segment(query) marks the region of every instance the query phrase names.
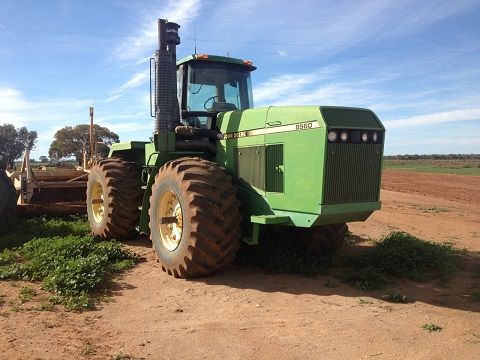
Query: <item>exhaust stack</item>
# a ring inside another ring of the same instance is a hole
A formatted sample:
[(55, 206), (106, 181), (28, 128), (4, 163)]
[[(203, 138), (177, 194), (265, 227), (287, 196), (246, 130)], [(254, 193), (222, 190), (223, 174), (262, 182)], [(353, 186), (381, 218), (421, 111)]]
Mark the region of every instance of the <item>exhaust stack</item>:
[(158, 33), (159, 47), (155, 54), (155, 115), (155, 131), (160, 132), (167, 132), (174, 131), (175, 125), (180, 122), (179, 107), (177, 96), (176, 61), (176, 46), (180, 44), (180, 39), (178, 32), (180, 25), (163, 19), (158, 19)]

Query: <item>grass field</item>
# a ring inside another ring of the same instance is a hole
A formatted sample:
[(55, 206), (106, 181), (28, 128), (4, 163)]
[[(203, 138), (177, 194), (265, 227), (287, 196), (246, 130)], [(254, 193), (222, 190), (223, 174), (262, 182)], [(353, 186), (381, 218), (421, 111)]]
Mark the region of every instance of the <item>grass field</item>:
[(446, 160), (420, 159), (418, 160), (384, 160), (383, 165), (383, 169), (395, 170), (419, 172), (438, 173), (443, 173), (463, 175), (475, 175), (480, 176), (480, 160)]

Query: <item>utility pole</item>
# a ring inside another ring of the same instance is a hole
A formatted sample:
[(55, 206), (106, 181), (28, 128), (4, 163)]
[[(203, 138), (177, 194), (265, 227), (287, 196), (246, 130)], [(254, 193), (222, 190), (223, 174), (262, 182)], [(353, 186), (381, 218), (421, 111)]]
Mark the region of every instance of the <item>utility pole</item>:
[(90, 157), (89, 161), (91, 164), (89, 165), (93, 164), (95, 151), (95, 143), (93, 139), (94, 137), (94, 107), (91, 107), (89, 108), (90, 112), (90, 140), (89, 138), (90, 146)]

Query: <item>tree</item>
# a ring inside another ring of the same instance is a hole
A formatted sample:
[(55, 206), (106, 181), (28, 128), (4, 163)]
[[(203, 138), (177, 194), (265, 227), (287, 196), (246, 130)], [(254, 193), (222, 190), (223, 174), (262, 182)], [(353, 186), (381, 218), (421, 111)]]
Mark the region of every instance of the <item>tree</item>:
[[(68, 126), (57, 131), (54, 136), (54, 141), (50, 144), (49, 154), (49, 158), (58, 160), (62, 158), (74, 156), (78, 163), (81, 164), (83, 157), (83, 148), (88, 153), (90, 152), (89, 145), (89, 125), (82, 124), (74, 127)], [(109, 150), (108, 145), (119, 142), (119, 136), (115, 133), (104, 127), (94, 124), (94, 137), (95, 147), (100, 157), (107, 157)]]
[(40, 156), (39, 158), (40, 162), (45, 163), (49, 162), (48, 161), (48, 157), (46, 156)]
[(14, 161), (21, 157), (26, 148), (31, 150), (35, 145), (37, 141), (37, 131), (28, 131), (27, 127), (22, 127), (17, 130), (13, 124), (5, 124), (0, 126), (0, 162), (4, 162), (6, 166), (13, 167), (14, 165)]

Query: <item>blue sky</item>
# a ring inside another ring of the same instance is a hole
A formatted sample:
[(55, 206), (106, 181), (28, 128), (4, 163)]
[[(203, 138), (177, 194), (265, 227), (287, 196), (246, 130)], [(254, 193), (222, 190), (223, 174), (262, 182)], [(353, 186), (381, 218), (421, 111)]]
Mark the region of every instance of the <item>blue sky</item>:
[(178, 49), (179, 57), (192, 53), (196, 38), (197, 52), (232, 56), (252, 60), (258, 68), (253, 74), (255, 107), (270, 105), (338, 105), (370, 108), (376, 112), (387, 128), (385, 154), (480, 153), (480, 0), (433, 1), (407, 0), (334, 1), (312, 0), (217, 1), (209, 0), (142, 1), (120, 0), (1, 0), (0, 5), (0, 123), (11, 123), (39, 131), (39, 142), (32, 157), (46, 155), (55, 131), (64, 126), (88, 122), (88, 106), (96, 107), (96, 122), (118, 133), (123, 141), (148, 139), (153, 129), (153, 122), (149, 115), (148, 59), (156, 48), (156, 20), (160, 17), (179, 22), (182, 42)]

